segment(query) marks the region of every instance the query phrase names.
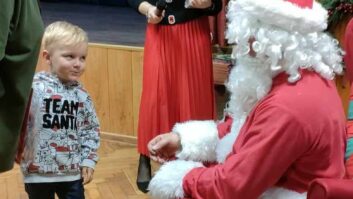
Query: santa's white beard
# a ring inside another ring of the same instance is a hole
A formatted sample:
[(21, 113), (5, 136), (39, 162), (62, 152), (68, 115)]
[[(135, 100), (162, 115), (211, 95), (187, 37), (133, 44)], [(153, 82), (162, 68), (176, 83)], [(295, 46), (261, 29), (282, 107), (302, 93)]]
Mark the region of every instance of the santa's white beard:
[(240, 129), (243, 125), (246, 118), (257, 102), (267, 95), (271, 88), (272, 84), (272, 78), (278, 73), (271, 70), (271, 65), (257, 58), (252, 58), (248, 56), (244, 56), (243, 58), (237, 60), (237, 62), (230, 74), (226, 85), (228, 90), (231, 94), (226, 113), (232, 116), (233, 120), (231, 132), (221, 139), (217, 146), (216, 152), (217, 154), (217, 162), (224, 162), (225, 158), (231, 152), (232, 148)]

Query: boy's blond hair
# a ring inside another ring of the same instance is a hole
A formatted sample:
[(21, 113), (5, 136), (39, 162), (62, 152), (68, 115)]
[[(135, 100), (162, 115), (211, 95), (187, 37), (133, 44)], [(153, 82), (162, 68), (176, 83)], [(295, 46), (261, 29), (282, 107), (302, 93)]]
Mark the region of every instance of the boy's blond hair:
[(79, 44), (83, 42), (88, 44), (88, 39), (87, 34), (83, 29), (77, 26), (65, 21), (58, 21), (52, 23), (46, 27), (45, 31), (43, 36), (42, 43), (44, 49), (49, 51), (53, 49), (53, 47), (58, 45), (61, 46), (73, 46)]

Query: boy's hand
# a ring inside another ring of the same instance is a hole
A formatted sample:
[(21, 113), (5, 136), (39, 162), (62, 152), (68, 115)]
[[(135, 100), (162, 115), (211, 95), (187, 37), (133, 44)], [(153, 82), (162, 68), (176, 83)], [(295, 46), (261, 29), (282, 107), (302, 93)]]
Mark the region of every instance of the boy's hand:
[(83, 185), (85, 185), (91, 182), (93, 178), (94, 169), (93, 169), (89, 167), (82, 167), (81, 173), (83, 180)]

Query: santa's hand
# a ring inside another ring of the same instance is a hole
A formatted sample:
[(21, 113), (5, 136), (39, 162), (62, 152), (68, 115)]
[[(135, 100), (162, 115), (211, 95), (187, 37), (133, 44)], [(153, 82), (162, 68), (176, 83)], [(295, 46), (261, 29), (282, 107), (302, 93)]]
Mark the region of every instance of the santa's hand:
[(178, 135), (174, 133), (165, 133), (167, 134), (162, 134), (157, 136), (151, 140), (148, 144), (148, 148), (150, 155), (151, 159), (160, 163), (163, 163), (175, 157), (175, 153), (179, 150), (180, 146), (180, 139)]

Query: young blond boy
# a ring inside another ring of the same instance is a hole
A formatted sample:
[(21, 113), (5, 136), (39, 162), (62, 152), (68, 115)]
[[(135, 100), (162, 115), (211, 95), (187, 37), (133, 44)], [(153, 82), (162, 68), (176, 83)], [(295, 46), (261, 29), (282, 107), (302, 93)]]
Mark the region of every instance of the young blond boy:
[(88, 44), (87, 34), (79, 27), (64, 21), (59, 21), (51, 24), (45, 29), (43, 40), (43, 58), (50, 68), (50, 72), (40, 72), (35, 75), (32, 87), (33, 92), (25, 140), (25, 148), (21, 163), (21, 167), (24, 177), (25, 189), (30, 199), (54, 199), (55, 192), (60, 199), (77, 199), (84, 198), (84, 190), (83, 185), (92, 181), (94, 169), (98, 159), (97, 150), (99, 146), (99, 123), (90, 96), (78, 81), (84, 70)]

